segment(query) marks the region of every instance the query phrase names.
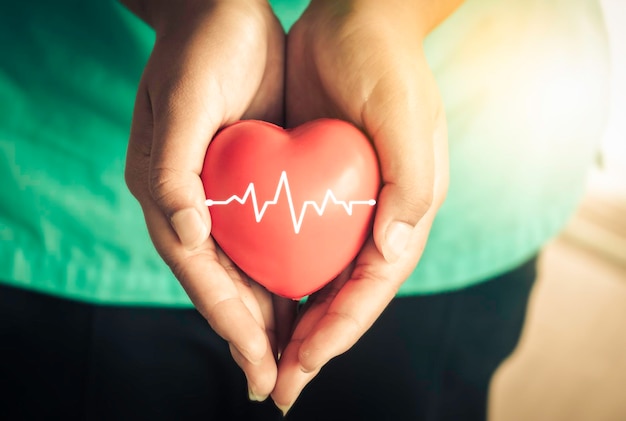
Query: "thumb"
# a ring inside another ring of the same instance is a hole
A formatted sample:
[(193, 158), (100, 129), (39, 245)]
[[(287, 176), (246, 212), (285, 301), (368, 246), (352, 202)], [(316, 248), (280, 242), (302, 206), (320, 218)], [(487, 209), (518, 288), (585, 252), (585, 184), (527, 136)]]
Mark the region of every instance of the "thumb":
[[(168, 39), (162, 40), (162, 48), (152, 56), (150, 76), (147, 81), (154, 118), (153, 138), (149, 169), (149, 187), (151, 196), (171, 224), (185, 248), (194, 249), (205, 242), (210, 232), (210, 217), (200, 176), (209, 143), (219, 128), (241, 118), (253, 99), (261, 84), (264, 68), (254, 57), (241, 58), (240, 36), (234, 31), (235, 35), (226, 35), (221, 32), (230, 25), (247, 25), (248, 21), (241, 23), (238, 14), (216, 13), (202, 24), (209, 31), (189, 40), (181, 52), (175, 49), (180, 46)], [(167, 66), (173, 60), (176, 64)]]
[[(172, 47), (166, 39), (159, 49), (155, 48), (146, 77), (146, 81), (153, 113), (153, 134), (149, 165), (148, 184), (150, 196), (168, 220), (183, 246), (190, 251), (205, 243), (210, 233), (210, 215), (205, 203), (205, 195), (200, 176), (208, 146), (213, 136), (221, 126), (241, 116), (251, 95), (239, 95), (243, 98), (231, 105), (223, 92), (229, 92), (228, 85), (232, 79), (228, 73), (230, 61), (217, 59), (216, 57), (227, 57), (222, 50), (229, 46), (210, 42), (201, 42), (202, 50), (191, 40), (179, 53), (172, 52)], [(166, 66), (173, 59), (177, 64)], [(260, 76), (250, 78), (257, 82)]]
[[(185, 104), (181, 107), (181, 98), (158, 98), (153, 99), (154, 119), (154, 130), (153, 143), (149, 169), (149, 191), (152, 198), (170, 222), (180, 241), (185, 248), (190, 250), (196, 248), (205, 242), (210, 232), (210, 215), (204, 202), (205, 194), (199, 175), (202, 169), (205, 154), (212, 137), (219, 127), (221, 120), (214, 114), (206, 112), (197, 95), (187, 93), (182, 95)], [(212, 111), (218, 108), (213, 106)]]
[[(406, 250), (417, 224), (433, 205), (435, 177), (434, 135), (437, 117), (429, 103), (419, 102), (414, 98), (409, 98), (410, 90), (395, 90), (398, 94), (392, 104), (386, 101), (383, 111), (372, 103), (370, 115), (375, 117), (368, 120), (364, 118), (365, 128), (372, 138), (380, 161), (382, 181), (382, 187), (379, 195), (373, 230), (373, 237), (377, 248), (388, 263), (396, 262)], [(410, 104), (419, 104), (419, 106), (410, 106)]]

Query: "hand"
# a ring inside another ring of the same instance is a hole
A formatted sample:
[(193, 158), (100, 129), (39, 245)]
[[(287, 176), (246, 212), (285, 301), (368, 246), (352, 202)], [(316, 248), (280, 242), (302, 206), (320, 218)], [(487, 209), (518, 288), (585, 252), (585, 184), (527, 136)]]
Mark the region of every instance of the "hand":
[(257, 118), (281, 124), (283, 112), (283, 90), (284, 32), (268, 4), (261, 0), (183, 1), (126, 1), (127, 6), (155, 28), (156, 42), (138, 88), (128, 150), (125, 176), (129, 189), (141, 204), (153, 243), (187, 292), (196, 307), (216, 332), (229, 342), (233, 357), (246, 374), (251, 398), (262, 401), (272, 391), (276, 378), (276, 357), (278, 349), (275, 314), (285, 310), (285, 304), (245, 277), (219, 249), (210, 236), (211, 221), (199, 176), (209, 142), (220, 127), (243, 118)]
[(319, 0), (312, 3), (289, 33), (287, 47), (286, 109), (288, 126), (294, 126), (315, 118), (332, 117), (348, 120), (364, 131), (372, 140), (380, 161), (382, 184), (371, 239), (367, 242), (351, 267), (308, 301), (279, 363), (277, 384), (271, 396), (284, 413), (289, 409), (305, 386), (330, 359), (348, 350), (373, 323), (395, 295), (401, 285), (415, 267), (421, 255), (436, 212), (444, 200), (448, 184), (447, 135), (443, 107), (437, 88), (422, 51), (422, 39), (432, 27), (432, 21), (415, 19), (425, 10), (412, 10), (416, 2), (399, 1), (393, 4), (368, 1), (333, 1)]

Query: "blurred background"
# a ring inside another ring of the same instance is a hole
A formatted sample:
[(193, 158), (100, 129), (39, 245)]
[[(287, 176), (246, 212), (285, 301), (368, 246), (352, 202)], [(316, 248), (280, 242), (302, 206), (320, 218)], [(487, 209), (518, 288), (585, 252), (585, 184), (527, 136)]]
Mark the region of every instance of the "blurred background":
[(499, 369), (491, 384), (490, 420), (534, 420), (567, 421), (588, 420), (626, 420), (626, 0), (602, 0), (609, 33), (612, 65), (610, 115), (597, 165), (590, 174), (585, 197), (563, 233), (549, 245), (541, 256), (539, 280), (534, 289), (524, 332), (516, 351)]

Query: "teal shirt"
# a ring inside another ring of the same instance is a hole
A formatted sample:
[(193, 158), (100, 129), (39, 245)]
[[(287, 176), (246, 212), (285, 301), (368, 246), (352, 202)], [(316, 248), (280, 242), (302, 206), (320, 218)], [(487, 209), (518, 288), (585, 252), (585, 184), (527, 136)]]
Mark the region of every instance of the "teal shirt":
[[(173, 306), (189, 306), (191, 302), (151, 244), (138, 203), (127, 190), (123, 178), (125, 154), (136, 87), (154, 41), (154, 32), (115, 1), (34, 0), (6, 5), (0, 17), (0, 101), (0, 282), (12, 285), (89, 302)], [(436, 293), (468, 286), (514, 267), (533, 254), (562, 228), (580, 197), (586, 172), (592, 161), (606, 114), (607, 46), (599, 7), (596, 1), (469, 0), (426, 39), (426, 53), (441, 90), (448, 118), (451, 178), (449, 194), (434, 223), (426, 250), (416, 270), (401, 288), (400, 295)], [(278, 0), (272, 2), (286, 28), (298, 18), (307, 2)]]

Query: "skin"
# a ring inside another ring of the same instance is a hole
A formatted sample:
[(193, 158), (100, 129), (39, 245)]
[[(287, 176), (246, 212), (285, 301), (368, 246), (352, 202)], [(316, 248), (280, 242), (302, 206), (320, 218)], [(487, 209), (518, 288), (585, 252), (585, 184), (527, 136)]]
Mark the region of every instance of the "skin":
[[(415, 267), (424, 248), (436, 212), (444, 200), (448, 184), (447, 136), (442, 102), (422, 51), (423, 38), (458, 6), (459, 0), (388, 0), (314, 0), (288, 35), (287, 50), (282, 29), (265, 0), (151, 0), (124, 0), (125, 5), (154, 28), (158, 37), (138, 90), (127, 156), (126, 177), (128, 187), (141, 204), (154, 245), (213, 329), (230, 343), (231, 354), (247, 376), (251, 399), (262, 400), (270, 394), (282, 411), (287, 412), (303, 389), (329, 360), (349, 349), (374, 322)], [(292, 127), (320, 116), (348, 119), (371, 138), (380, 160), (382, 183), (372, 235), (353, 264), (342, 275), (312, 297), (296, 317), (294, 303), (273, 296), (246, 277), (223, 255), (210, 236), (211, 222), (199, 176), (208, 144), (218, 129), (241, 118), (257, 118)]]
[(209, 235), (211, 222), (199, 176), (208, 144), (218, 129), (239, 119), (254, 118), (282, 124), (284, 72), (284, 32), (266, 1), (237, 0), (217, 1), (157, 1), (125, 1), (126, 5), (156, 30), (156, 42), (138, 88), (128, 148), (125, 178), (130, 190), (140, 203), (154, 245), (187, 292), (196, 307), (215, 331), (229, 343), (233, 358), (246, 374), (251, 399), (264, 400), (274, 388), (277, 374), (276, 357), (291, 328), (295, 303), (272, 296), (260, 286), (246, 278), (220, 250)]
[(430, 1), (314, 0), (289, 33), (287, 46), (286, 107), (287, 125), (292, 126), (320, 117), (337, 117), (352, 122), (369, 136), (375, 146), (381, 166), (382, 188), (379, 196), (372, 237), (366, 244), (351, 268), (309, 300), (279, 362), (278, 379), (271, 397), (286, 414), (304, 388), (328, 361), (352, 347), (384, 310), (416, 265), (422, 253), (436, 212), (444, 200), (448, 185), (447, 135), (443, 107), (435, 81), (424, 57), (422, 45), (425, 36), (459, 5), (460, 1), (436, 2)]

